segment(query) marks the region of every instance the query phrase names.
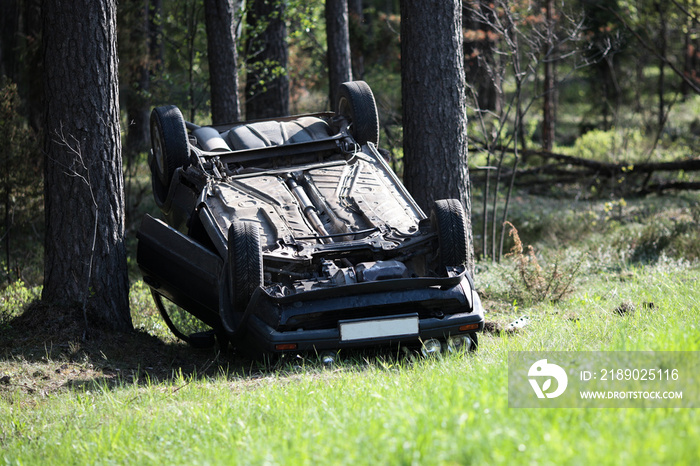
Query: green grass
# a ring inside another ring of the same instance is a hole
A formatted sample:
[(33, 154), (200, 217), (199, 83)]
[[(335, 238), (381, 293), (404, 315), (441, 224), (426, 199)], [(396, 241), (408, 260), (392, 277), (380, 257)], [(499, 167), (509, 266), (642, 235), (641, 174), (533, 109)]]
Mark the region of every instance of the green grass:
[[(516, 198), (512, 218), (525, 244), (533, 244), (545, 271), (556, 257), (582, 262), (570, 293), (557, 303), (528, 299), (517, 286), (517, 268), (509, 257), (500, 264), (478, 262), (476, 282), (488, 311), (487, 320), (505, 324), (527, 313), (532, 324), (514, 335), (481, 334), (479, 352), (426, 359), (388, 353), (352, 353), (334, 367), (324, 369), (313, 356), (290, 360), (271, 369), (192, 350), (174, 342), (153, 305), (147, 287), (139, 280), (131, 286), (131, 303), (135, 326), (167, 344), (155, 347), (148, 339), (132, 347), (113, 336), (110, 343), (120, 349), (88, 350), (89, 341), (7, 351), (0, 359), (0, 464), (587, 464), (700, 464), (700, 416), (697, 409), (509, 409), (507, 363), (509, 352), (544, 350), (573, 351), (700, 351), (700, 263), (698, 194), (641, 199), (585, 201)], [(18, 283), (0, 293), (0, 340), (20, 305), (39, 293)], [(623, 303), (635, 310), (622, 316), (614, 311)], [(181, 358), (193, 353), (194, 366)], [(155, 356), (133, 353), (151, 351)]]
[[(697, 464), (700, 459), (700, 417), (695, 409), (508, 409), (507, 352), (523, 350), (700, 350), (700, 268), (676, 261), (662, 261), (652, 266), (631, 267), (623, 273), (594, 276), (567, 300), (489, 316), (505, 322), (526, 311), (532, 318), (532, 324), (519, 334), (508, 337), (483, 336), (477, 355), (456, 355), (435, 359), (396, 358), (386, 354), (364, 360), (354, 357), (329, 370), (310, 362), (290, 363), (276, 371), (243, 375), (223, 372), (214, 376), (180, 375), (163, 382), (145, 380), (123, 381), (114, 386), (90, 378), (69, 388), (45, 394), (16, 390), (0, 390), (0, 457), (7, 464), (393, 464), (564, 464)], [(612, 311), (623, 301), (632, 301), (638, 311), (621, 317)], [(654, 302), (654, 311), (642, 309), (642, 302)]]

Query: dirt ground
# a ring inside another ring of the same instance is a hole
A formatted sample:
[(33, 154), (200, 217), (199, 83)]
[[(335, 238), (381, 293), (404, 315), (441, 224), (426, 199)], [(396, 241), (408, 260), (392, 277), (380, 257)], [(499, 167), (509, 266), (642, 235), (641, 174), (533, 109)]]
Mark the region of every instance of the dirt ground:
[(19, 390), (31, 394), (49, 394), (56, 391), (99, 384), (111, 386), (122, 383), (167, 381), (178, 379), (182, 376), (210, 377), (222, 374), (254, 378), (271, 369), (258, 362), (246, 361), (229, 352), (223, 352), (217, 347), (205, 349), (195, 349), (183, 343), (167, 343), (142, 331), (122, 333), (107, 331), (84, 321), (81, 311), (50, 307), (40, 303), (33, 303), (21, 315), (0, 328), (0, 394)]

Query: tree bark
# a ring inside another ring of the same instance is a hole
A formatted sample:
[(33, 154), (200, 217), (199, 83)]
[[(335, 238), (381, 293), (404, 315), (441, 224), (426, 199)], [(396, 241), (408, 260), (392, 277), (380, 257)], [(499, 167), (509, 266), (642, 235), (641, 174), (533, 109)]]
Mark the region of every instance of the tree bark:
[(665, 65), (667, 61), (667, 27), (665, 13), (665, 8), (660, 1), (656, 1), (654, 4), (659, 17), (660, 26), (658, 36), (658, 52), (660, 56), (659, 63), (659, 74), (657, 84), (658, 105), (657, 120), (658, 130), (660, 133), (666, 121), (665, 109), (666, 105), (665, 100)]
[(43, 76), (43, 68), (42, 23), (41, 18), (42, 0), (24, 0), (25, 44), (25, 75), (27, 116), (30, 125), (36, 134), (42, 134), (43, 130), (44, 111), (43, 104), (44, 99)]
[(480, 110), (491, 110), (498, 111), (500, 106), (499, 97), (497, 89), (500, 79), (494, 57), (495, 43), (497, 35), (493, 31), (493, 24), (496, 24), (495, 13), (487, 0), (479, 0), (474, 2), (465, 2), (462, 8), (464, 32), (465, 36), (464, 45), (466, 83), (472, 87), (475, 92), (478, 106)]
[(248, 0), (247, 25), (250, 30), (250, 36), (247, 44), (246, 116), (247, 120), (284, 116), (289, 115), (289, 81), (287, 73), (288, 47), (286, 42), (287, 34), (286, 25), (284, 20), (285, 6), (283, 0)]
[(339, 85), (345, 82), (352, 81), (352, 68), (349, 39), (349, 28), (348, 5), (347, 0), (326, 0), (325, 16), (326, 20), (327, 42), (327, 53), (329, 80), (329, 96), (331, 109), (335, 111), (335, 106)]
[(162, 0), (149, 0), (148, 30), (149, 38), (149, 59), (151, 63), (150, 70), (151, 78), (151, 82), (157, 79), (161, 74), (164, 67), (164, 58), (165, 54), (163, 36)]
[(548, 34), (544, 46), (545, 47), (543, 59), (544, 67), (543, 112), (542, 135), (542, 147), (544, 151), (552, 151), (555, 135), (555, 116), (556, 94), (554, 74), (554, 57), (552, 51), (555, 40), (553, 32), (554, 28), (553, 14), (554, 12), (554, 0), (547, 0), (545, 10), (546, 23), (550, 26), (547, 28)]
[(149, 0), (127, 0), (121, 2), (119, 10), (120, 34), (119, 56), (121, 62), (123, 85), (122, 90), (127, 117), (126, 137), (124, 151), (127, 161), (127, 167), (131, 164), (137, 154), (148, 150), (150, 143), (150, 130), (149, 126), (150, 104), (149, 92), (150, 84), (148, 35), (149, 37)]
[(349, 28), (349, 38), (351, 42), (351, 48), (352, 72), (355, 79), (363, 79), (364, 73), (364, 53), (363, 49), (365, 32), (362, 0), (348, 0)]
[(7, 76), (13, 82), (17, 83), (19, 74), (18, 51), (18, 38), (20, 34), (20, 6), (18, 0), (3, 0), (0, 4), (0, 76)]
[(119, 94), (117, 73), (116, 2), (112, 0), (77, 0), (72, 2), (45, 0), (43, 6), (46, 113), (45, 158), (45, 212), (46, 218), (44, 283), (42, 300), (63, 305), (82, 305), (85, 314), (98, 324), (117, 330), (127, 330), (133, 328), (129, 311), (126, 253), (124, 241), (124, 197), (119, 119)]
[(461, 2), (457, 0), (403, 0), (401, 4), (401, 51), (403, 123), (404, 127), (404, 182), (420, 206), (427, 211), (435, 200), (446, 198), (459, 199), (465, 208), (467, 221), (470, 267), (473, 267), (473, 245), (471, 229), (471, 210), (470, 187), (467, 163), (467, 128), (465, 79), (463, 57)]
[(236, 1), (232, 0), (205, 0), (205, 17), (207, 33), (208, 56), (211, 91), (211, 108), (213, 124), (222, 124), (236, 121), (240, 119), (240, 111), (238, 95), (238, 67), (236, 27), (237, 15)]

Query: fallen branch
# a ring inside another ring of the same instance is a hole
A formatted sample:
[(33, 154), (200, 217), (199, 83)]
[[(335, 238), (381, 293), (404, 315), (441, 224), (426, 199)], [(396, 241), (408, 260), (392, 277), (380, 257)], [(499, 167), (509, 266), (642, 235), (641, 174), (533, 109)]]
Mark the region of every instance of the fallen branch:
[[(553, 159), (569, 165), (580, 166), (585, 167), (602, 176), (615, 176), (621, 174), (631, 174), (650, 173), (658, 171), (700, 171), (700, 158), (685, 159), (668, 162), (644, 162), (635, 164), (630, 162), (611, 163), (571, 156), (563, 154), (539, 150), (520, 150), (519, 153), (525, 160), (535, 155), (546, 160)], [(532, 170), (539, 169), (544, 172), (553, 169), (549, 167), (558, 167), (562, 164), (556, 165), (549, 164), (533, 168)], [(508, 153), (515, 153), (512, 148), (497, 147), (493, 150), (500, 151), (504, 151)], [(482, 146), (468, 148), (472, 151), (484, 150)], [(471, 169), (477, 171), (479, 169)]]

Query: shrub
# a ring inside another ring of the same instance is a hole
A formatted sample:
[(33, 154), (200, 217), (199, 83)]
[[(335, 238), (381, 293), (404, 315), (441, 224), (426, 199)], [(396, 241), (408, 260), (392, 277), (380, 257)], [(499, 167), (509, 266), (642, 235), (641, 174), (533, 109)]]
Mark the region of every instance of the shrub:
[(513, 258), (515, 269), (515, 279), (512, 283), (512, 293), (522, 301), (527, 301), (536, 303), (545, 301), (556, 302), (563, 298), (572, 291), (572, 284), (576, 275), (582, 264), (582, 260), (575, 260), (570, 264), (563, 264), (561, 258), (557, 257), (553, 265), (542, 267), (537, 258), (533, 247), (528, 245), (526, 254), (517, 230), (509, 221), (503, 225), (509, 227), (509, 236), (514, 240), (514, 246), (506, 256)]
[(594, 129), (581, 136), (575, 143), (573, 153), (579, 157), (606, 162), (617, 163), (625, 161), (630, 162), (634, 161), (646, 153), (644, 137), (639, 129), (629, 130), (624, 132), (616, 129), (606, 131), (602, 130)]
[(0, 293), (0, 327), (4, 326), (13, 318), (17, 316), (26, 305), (40, 297), (41, 287), (27, 288), (25, 284), (22, 280), (17, 280), (4, 288)]

